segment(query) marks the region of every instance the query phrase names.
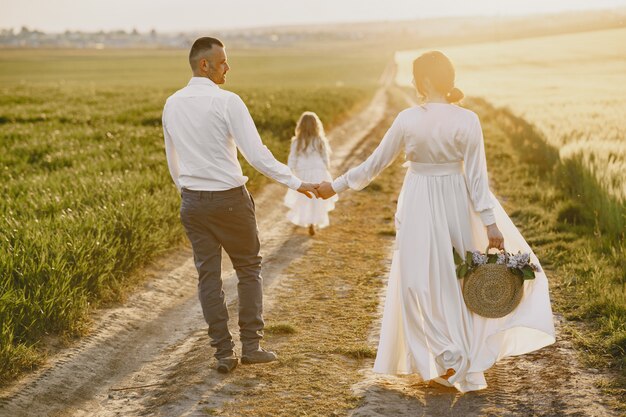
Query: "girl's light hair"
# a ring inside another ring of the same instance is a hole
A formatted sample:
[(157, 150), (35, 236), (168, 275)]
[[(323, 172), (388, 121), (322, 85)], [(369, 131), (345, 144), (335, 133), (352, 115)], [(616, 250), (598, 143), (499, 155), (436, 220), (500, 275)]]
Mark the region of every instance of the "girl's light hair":
[(296, 143), (296, 153), (301, 154), (311, 148), (320, 153), (324, 158), (328, 166), (331, 152), (330, 146), (326, 137), (322, 123), (316, 113), (310, 111), (306, 111), (300, 116), (295, 129), (295, 135), (291, 140)]

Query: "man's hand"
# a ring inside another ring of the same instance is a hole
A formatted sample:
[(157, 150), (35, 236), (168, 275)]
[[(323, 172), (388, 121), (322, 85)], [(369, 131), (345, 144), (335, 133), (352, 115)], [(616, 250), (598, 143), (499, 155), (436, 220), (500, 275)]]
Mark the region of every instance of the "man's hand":
[(305, 195), (309, 198), (316, 197), (320, 197), (319, 192), (318, 194), (317, 188), (320, 184), (314, 184), (302, 182), (301, 186), (299, 187), (297, 191)]
[(317, 189), (318, 192), (320, 197), (324, 199), (327, 199), (335, 195), (336, 193), (332, 187), (331, 183), (326, 181), (324, 182), (320, 183)]

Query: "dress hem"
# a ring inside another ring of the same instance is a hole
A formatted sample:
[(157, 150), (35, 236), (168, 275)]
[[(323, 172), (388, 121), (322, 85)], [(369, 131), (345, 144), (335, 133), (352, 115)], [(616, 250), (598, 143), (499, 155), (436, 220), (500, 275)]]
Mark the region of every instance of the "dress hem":
[[(493, 359), (489, 364), (485, 364), (478, 369), (472, 369), (470, 366), (465, 375), (479, 373), (483, 373), (490, 368), (497, 362), (510, 356), (518, 356), (536, 351), (555, 343), (556, 340), (555, 335), (542, 330), (526, 326), (514, 326), (509, 328), (500, 330), (487, 338), (491, 339), (495, 337), (500, 337), (504, 338), (506, 333), (517, 330), (525, 329), (540, 333), (542, 335), (535, 340), (541, 341), (526, 348), (518, 350), (514, 350), (501, 356), (489, 348), (489, 352), (493, 355)], [(375, 373), (383, 375), (411, 375), (416, 374), (425, 382), (441, 376), (442, 375), (435, 375), (425, 379), (420, 371), (411, 366), (410, 370), (402, 371), (397, 369), (391, 370), (382, 370), (375, 366), (371, 369)], [(453, 384), (456, 389), (462, 393), (479, 390), (487, 388), (488, 384), (475, 384), (469, 383), (475, 387), (468, 387), (461, 381), (457, 381)]]

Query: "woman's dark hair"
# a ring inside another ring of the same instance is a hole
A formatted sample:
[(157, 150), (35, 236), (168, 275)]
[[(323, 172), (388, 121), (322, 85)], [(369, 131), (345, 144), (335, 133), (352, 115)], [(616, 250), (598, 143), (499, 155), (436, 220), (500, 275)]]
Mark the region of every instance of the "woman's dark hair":
[(455, 80), (455, 70), (450, 60), (442, 53), (438, 51), (431, 51), (423, 54), (413, 61), (413, 75), (416, 87), (422, 96), (426, 96), (424, 86), (426, 78), (429, 79), (434, 89), (444, 96), (449, 103), (454, 103), (460, 101), (464, 96), (463, 92), (454, 86)]

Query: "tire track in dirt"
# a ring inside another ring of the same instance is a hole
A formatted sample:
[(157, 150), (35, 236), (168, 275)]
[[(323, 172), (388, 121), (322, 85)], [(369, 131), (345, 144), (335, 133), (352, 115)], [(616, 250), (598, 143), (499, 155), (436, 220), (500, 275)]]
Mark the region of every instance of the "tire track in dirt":
[[(577, 359), (572, 342), (568, 340), (563, 328), (566, 319), (555, 313), (557, 340), (555, 344), (529, 354), (508, 358), (498, 363), (486, 372), (488, 388), (484, 390), (465, 394), (458, 393), (456, 389), (443, 387), (435, 383), (428, 384), (416, 375), (402, 376), (379, 375), (372, 372), (373, 361), (368, 361), (367, 366), (361, 370), (363, 377), (362, 381), (352, 387), (355, 395), (362, 398), (361, 405), (352, 411), (349, 415), (363, 417), (401, 416), (524, 416), (566, 416), (587, 417), (618, 416), (617, 412), (611, 410), (606, 399), (597, 387), (601, 376), (584, 368)], [(377, 347), (384, 303), (386, 284), (381, 292), (377, 320), (370, 335), (369, 342), (372, 347)], [(416, 105), (415, 101), (405, 92), (405, 99), (410, 106)], [(388, 263), (390, 267), (392, 249), (388, 248), (389, 252)]]
[[(91, 333), (75, 346), (64, 350), (50, 358), (45, 365), (0, 392), (0, 416), (114, 416), (155, 415), (205, 415), (202, 410), (205, 405), (218, 405), (229, 398), (228, 393), (245, 388), (234, 386), (224, 390), (225, 377), (212, 370), (213, 358), (196, 292), (197, 276), (190, 249), (183, 249), (148, 269), (149, 278), (143, 289), (132, 295), (124, 305), (96, 313)], [(257, 213), (262, 247), (265, 302), (266, 312), (272, 308), (272, 289), (281, 284), (281, 271), (293, 260), (305, 254), (311, 239), (286, 221), (282, 199), (286, 189), (276, 184), (268, 184), (257, 198)], [(329, 137), (334, 149), (333, 168), (337, 167), (379, 122), (386, 106), (386, 91), (392, 80), (395, 69), (390, 65), (381, 77), (381, 86), (365, 109), (331, 131)], [(236, 275), (232, 272), (223, 274), (224, 288), (231, 318), (229, 324), (236, 342), (237, 316)], [(233, 271), (228, 258), (224, 256), (223, 271)]]

